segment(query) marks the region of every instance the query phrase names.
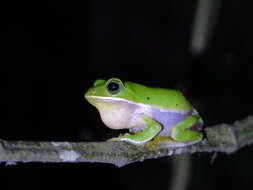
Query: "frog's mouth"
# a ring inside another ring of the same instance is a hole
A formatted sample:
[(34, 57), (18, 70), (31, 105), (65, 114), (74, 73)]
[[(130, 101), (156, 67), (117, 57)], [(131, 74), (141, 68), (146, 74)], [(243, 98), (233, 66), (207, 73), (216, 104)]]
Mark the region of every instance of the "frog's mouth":
[(97, 96), (85, 95), (85, 97), (87, 100), (90, 99), (94, 99), (100, 101), (114, 101), (112, 100), (118, 101), (122, 101), (126, 102), (127, 100), (115, 97), (111, 97)]
[(129, 103), (129, 102), (123, 99), (117, 98), (106, 97), (94, 96), (85, 96), (86, 100), (91, 104), (96, 107), (97, 104), (104, 103), (109, 103), (113, 104), (114, 102), (114, 104)]

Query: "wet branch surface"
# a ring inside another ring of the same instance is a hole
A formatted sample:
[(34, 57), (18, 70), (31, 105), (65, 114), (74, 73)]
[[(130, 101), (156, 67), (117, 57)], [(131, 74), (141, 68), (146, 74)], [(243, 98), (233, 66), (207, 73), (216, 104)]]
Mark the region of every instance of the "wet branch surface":
[(40, 141), (37, 142), (33, 141), (11, 141), (0, 139), (0, 162), (4, 162), (7, 164), (15, 164), (18, 162), (41, 162), (45, 163), (70, 162), (76, 163), (85, 162), (91, 162), (110, 163), (120, 167), (135, 162), (142, 161), (148, 159), (187, 153), (204, 152), (222, 152), (230, 154), (235, 152), (241, 148), (252, 143), (253, 141), (253, 116), (249, 116), (242, 120), (234, 122), (233, 124), (223, 124), (207, 127), (204, 129), (205, 139), (199, 143), (189, 146), (178, 148), (153, 148), (142, 146), (138, 146), (125, 142), (62, 142)]

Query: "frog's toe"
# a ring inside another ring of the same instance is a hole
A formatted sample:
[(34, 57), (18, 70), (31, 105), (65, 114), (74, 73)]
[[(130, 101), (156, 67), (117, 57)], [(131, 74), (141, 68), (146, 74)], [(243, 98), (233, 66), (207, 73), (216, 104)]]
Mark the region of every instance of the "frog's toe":
[(201, 141), (201, 139), (199, 139), (199, 140), (187, 142), (181, 142), (173, 140), (165, 141), (160, 141), (159, 144), (160, 147), (163, 148), (175, 147), (176, 148), (183, 147), (195, 144)]
[(122, 138), (118, 137), (113, 138), (107, 139), (107, 141), (122, 141)]
[(157, 136), (157, 137), (153, 138), (155, 139), (147, 143), (148, 146), (157, 146), (161, 148), (168, 148), (172, 147), (170, 148), (177, 147), (175, 148), (182, 147), (192, 145), (201, 141), (201, 139), (195, 140), (196, 141), (183, 142), (177, 141), (173, 139), (170, 137)]
[(111, 138), (106, 141), (125, 141), (125, 139), (129, 136), (131, 135), (128, 133), (124, 133), (126, 134), (121, 134), (117, 137)]

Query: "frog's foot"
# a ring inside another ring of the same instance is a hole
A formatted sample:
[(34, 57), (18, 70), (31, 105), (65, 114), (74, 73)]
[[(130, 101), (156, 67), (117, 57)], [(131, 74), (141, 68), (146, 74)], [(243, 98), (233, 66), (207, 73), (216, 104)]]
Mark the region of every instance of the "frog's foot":
[(173, 139), (170, 137), (158, 136), (154, 138), (155, 139), (147, 143), (147, 146), (155, 146), (161, 148), (171, 148), (169, 147), (174, 148), (174, 147), (176, 148), (183, 147), (187, 146), (192, 145), (201, 141), (201, 139), (195, 140), (197, 141), (184, 142), (180, 142)]
[(126, 134), (121, 134), (117, 137), (115, 137), (105, 140), (108, 141), (122, 141), (123, 138), (122, 137), (126, 135), (126, 136), (131, 134), (127, 133), (124, 133)]
[(181, 142), (173, 140), (169, 141), (162, 141), (159, 143), (159, 147), (163, 148), (167, 148), (171, 147), (171, 148), (175, 147), (176, 148), (183, 147), (187, 146), (192, 145), (201, 141), (202, 140), (198, 140), (189, 142)]
[(139, 145), (143, 145), (148, 141), (151, 139), (145, 139), (139, 138), (139, 136), (135, 134), (136, 135), (134, 135), (127, 133), (123, 135), (121, 134), (120, 136), (106, 140), (109, 141), (123, 141), (128, 142)]

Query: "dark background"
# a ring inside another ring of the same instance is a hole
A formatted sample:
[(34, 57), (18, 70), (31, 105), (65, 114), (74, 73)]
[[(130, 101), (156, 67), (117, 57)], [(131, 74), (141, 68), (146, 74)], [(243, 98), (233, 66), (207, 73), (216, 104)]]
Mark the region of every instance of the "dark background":
[[(1, 28), (0, 45), (1, 49), (0, 88), (1, 92), (0, 107), (0, 138), (12, 140), (89, 141), (102, 141), (119, 133), (104, 127), (96, 110), (84, 100), (83, 95), (96, 79), (101, 78), (106, 79), (115, 77), (151, 86), (180, 89), (190, 99), (202, 116), (207, 126), (223, 123), (231, 123), (252, 113), (252, 41), (252, 8), (245, 2), (232, 0), (222, 2), (213, 30), (205, 47), (200, 52), (196, 52), (190, 47), (197, 8), (197, 1), (182, 1), (150, 2), (108, 1), (53, 1), (9, 1), (1, 4)], [(0, 165), (0, 178), (1, 186), (6, 185), (9, 189), (24, 188), (38, 189), (68, 187), (66, 188), (123, 189), (167, 189), (170, 184), (172, 163), (170, 158), (162, 158), (129, 165), (119, 169), (111, 165), (90, 163), (74, 164), (21, 164), (10, 166)], [(200, 153), (192, 155), (192, 166), (191, 177), (187, 189), (245, 189), (253, 186), (252, 169), (252, 147), (248, 146), (233, 155), (218, 154), (213, 164), (210, 163), (212, 154)]]

